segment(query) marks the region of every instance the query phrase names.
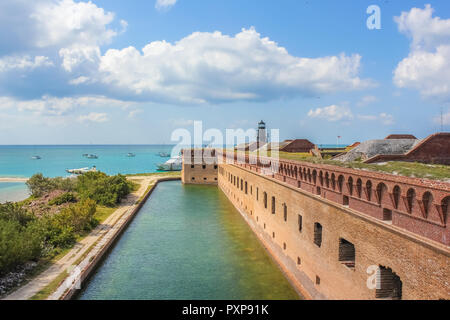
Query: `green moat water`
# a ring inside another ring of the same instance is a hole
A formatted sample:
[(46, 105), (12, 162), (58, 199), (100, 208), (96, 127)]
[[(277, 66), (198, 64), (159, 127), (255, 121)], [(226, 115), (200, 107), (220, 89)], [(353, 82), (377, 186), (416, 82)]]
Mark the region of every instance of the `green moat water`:
[(217, 187), (200, 186), (182, 186), (180, 182), (166, 182), (159, 185), (85, 287), (78, 299), (211, 299), (299, 299), (298, 295), (269, 256), (249, 227), (225, 196)]

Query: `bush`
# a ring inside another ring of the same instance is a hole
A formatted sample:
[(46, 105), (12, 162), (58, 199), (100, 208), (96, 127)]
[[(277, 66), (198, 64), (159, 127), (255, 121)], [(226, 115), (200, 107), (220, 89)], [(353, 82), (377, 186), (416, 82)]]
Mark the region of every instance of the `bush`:
[(66, 203), (72, 202), (76, 202), (77, 198), (76, 197), (73, 193), (69, 192), (67, 192), (57, 197), (50, 201), (49, 200), (49, 205), (60, 205)]
[(27, 210), (23, 209), (20, 205), (13, 203), (8, 203), (4, 204), (0, 204), (0, 220), (10, 221), (14, 221), (18, 222), (21, 226), (26, 226), (27, 224), (35, 219), (34, 215), (30, 214)]
[(12, 270), (15, 266), (40, 257), (42, 249), (43, 234), (39, 233), (35, 222), (30, 223), (27, 227), (22, 226), (18, 221), (10, 220), (0, 220), (0, 274), (4, 274)]
[(55, 248), (59, 247), (62, 248), (67, 248), (75, 243), (77, 236), (79, 236), (95, 227), (99, 223), (93, 218), (96, 211), (96, 206), (95, 201), (89, 199), (63, 209), (59, 214), (51, 216), (47, 216), (42, 219), (42, 225), (44, 229), (46, 243)]
[(57, 178), (48, 178), (43, 176), (41, 172), (32, 176), (26, 183), (33, 197), (39, 197), (46, 193), (50, 192), (54, 190), (61, 190), (70, 192), (75, 190), (77, 182), (76, 179), (64, 178), (59, 177)]
[(101, 172), (89, 172), (78, 177), (78, 181), (77, 190), (82, 199), (93, 199), (98, 204), (109, 207), (113, 207), (120, 203), (120, 201), (130, 193), (132, 188), (131, 183), (127, 182), (126, 177), (122, 175), (108, 176)]

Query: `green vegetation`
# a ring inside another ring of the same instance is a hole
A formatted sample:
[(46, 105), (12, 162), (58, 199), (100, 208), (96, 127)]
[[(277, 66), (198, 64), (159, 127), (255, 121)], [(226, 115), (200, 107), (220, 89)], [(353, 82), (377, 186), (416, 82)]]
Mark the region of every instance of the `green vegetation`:
[(60, 274), (49, 284), (37, 293), (32, 297), (31, 296), (30, 300), (44, 300), (53, 293), (66, 278), (69, 275), (67, 271), (65, 271)]
[(77, 200), (76, 196), (72, 193), (71, 192), (67, 192), (61, 195), (48, 202), (49, 205), (61, 205), (65, 203), (72, 203), (77, 201)]
[(158, 177), (162, 176), (167, 177), (181, 177), (181, 172), (179, 171), (168, 171), (170, 172), (166, 172), (148, 173), (131, 174), (127, 175), (130, 176), (140, 177), (138, 176), (147, 177)]
[(96, 203), (107, 207), (113, 207), (120, 203), (120, 201), (130, 193), (133, 188), (133, 184), (127, 181), (124, 175), (108, 176), (101, 172), (89, 172), (78, 177), (77, 190), (82, 199), (92, 199), (96, 201)]
[(94, 217), (99, 223), (100, 224), (104, 222), (116, 209), (117, 208), (113, 208), (102, 206), (97, 206), (97, 209), (95, 214)]
[[(361, 160), (350, 162), (344, 162), (327, 159), (323, 159), (302, 153), (293, 153), (279, 152), (279, 158), (282, 159), (307, 162), (311, 163), (332, 165), (342, 167), (363, 170), (382, 172), (403, 176), (441, 180), (450, 179), (450, 166), (425, 164), (414, 162), (408, 162), (394, 161), (377, 164), (368, 164), (361, 162)], [(272, 153), (268, 152), (267, 156), (270, 157)]]
[[(14, 204), (10, 203), (0, 205), (0, 276), (11, 271), (17, 266), (29, 261), (46, 261), (73, 246), (77, 239), (84, 236), (112, 213), (116, 205), (134, 189), (139, 187), (136, 183), (128, 182), (123, 175), (109, 176), (100, 172), (89, 172), (75, 179), (53, 178), (48, 178), (40, 174), (34, 175), (27, 183), (32, 195), (31, 199)], [(65, 192), (50, 200), (47, 207), (44, 203), (44, 208), (57, 207), (55, 212), (48, 209), (42, 216), (38, 216), (27, 210), (35, 200), (56, 190)]]
[(60, 190), (69, 192), (71, 191), (75, 191), (77, 182), (77, 179), (63, 178), (60, 177), (56, 178), (49, 178), (45, 177), (40, 173), (39, 173), (32, 176), (26, 183), (33, 197), (39, 197), (46, 193), (50, 192), (54, 190)]

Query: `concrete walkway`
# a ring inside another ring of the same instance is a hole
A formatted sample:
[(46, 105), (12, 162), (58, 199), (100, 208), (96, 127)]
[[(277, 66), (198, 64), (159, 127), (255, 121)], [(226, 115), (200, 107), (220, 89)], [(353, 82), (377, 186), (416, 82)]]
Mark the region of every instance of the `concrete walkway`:
[(140, 176), (126, 177), (130, 180), (134, 180), (141, 184), (139, 190), (132, 193), (119, 205), (118, 209), (114, 212), (101, 224), (96, 227), (91, 233), (76, 244), (63, 258), (52, 264), (49, 268), (42, 272), (28, 283), (17, 289), (2, 300), (28, 300), (48, 285), (64, 271), (70, 272), (71, 267), (99, 240), (112, 229), (122, 216), (125, 213), (136, 206), (139, 199), (143, 196), (150, 185), (155, 183), (159, 179), (166, 177), (162, 175), (160, 176)]

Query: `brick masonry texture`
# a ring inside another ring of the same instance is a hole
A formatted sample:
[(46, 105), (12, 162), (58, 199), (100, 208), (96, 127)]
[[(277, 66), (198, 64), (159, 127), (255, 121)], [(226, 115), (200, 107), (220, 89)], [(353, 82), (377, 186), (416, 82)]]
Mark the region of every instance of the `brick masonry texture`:
[[(320, 299), (376, 299), (377, 290), (368, 288), (367, 283), (369, 276), (367, 270), (371, 265), (389, 268), (401, 282), (401, 299), (450, 299), (450, 286), (448, 278), (450, 273), (447, 220), (449, 184), (445, 183), (331, 166), (271, 159), (265, 164), (248, 160), (243, 164), (239, 164), (233, 155), (233, 162), (218, 161), (218, 185), (244, 217), (266, 247), (286, 272), (293, 283), (307, 298)], [(353, 261), (339, 261), (341, 243), (350, 243), (354, 249)], [(321, 242), (319, 246), (315, 243), (319, 223), (321, 228)], [(195, 173), (186, 173), (192, 169), (190, 165), (184, 168), (185, 181)], [(216, 164), (208, 164), (205, 170), (212, 173), (216, 170)], [(277, 173), (271, 172), (275, 164), (279, 169)], [(298, 223), (301, 215), (301, 231)], [(223, 154), (218, 152), (220, 160)]]

